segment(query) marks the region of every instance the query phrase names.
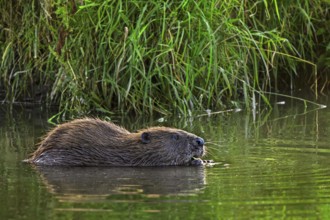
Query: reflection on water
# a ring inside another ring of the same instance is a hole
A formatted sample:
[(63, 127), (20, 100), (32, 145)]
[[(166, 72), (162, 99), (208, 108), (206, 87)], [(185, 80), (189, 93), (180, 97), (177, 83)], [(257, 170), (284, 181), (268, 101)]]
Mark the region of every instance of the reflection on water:
[(32, 109), (0, 107), (0, 219), (115, 219), (119, 218), (136, 219), (282, 219), (290, 218), (330, 219), (330, 109), (310, 111), (299, 103), (292, 102), (282, 106), (276, 105), (272, 111), (260, 111), (256, 115), (246, 112), (219, 114), (190, 118), (148, 118), (110, 117), (113, 121), (133, 131), (148, 126), (160, 125), (177, 127), (200, 135), (207, 141), (208, 151), (207, 159), (212, 159), (219, 163), (213, 167), (103, 168), (35, 167), (21, 162), (33, 150), (40, 137), (52, 126), (46, 123), (49, 115), (40, 108)]
[(89, 197), (95, 200), (97, 194), (100, 199), (105, 198), (109, 195), (132, 194), (143, 194), (149, 196), (197, 194), (204, 186), (205, 182), (204, 171), (204, 167), (140, 167), (136, 168), (124, 167), (63, 167), (35, 166), (36, 170), (40, 173), (45, 184), (49, 190), (57, 196), (68, 201), (77, 199), (78, 194), (80, 200), (88, 201)]

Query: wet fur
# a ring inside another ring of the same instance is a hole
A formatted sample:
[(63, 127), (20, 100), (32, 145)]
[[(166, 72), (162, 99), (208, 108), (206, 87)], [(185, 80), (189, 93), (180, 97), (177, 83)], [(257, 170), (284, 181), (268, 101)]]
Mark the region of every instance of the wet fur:
[(47, 165), (88, 166), (157, 166), (180, 165), (201, 165), (203, 162), (199, 159), (191, 159), (195, 157), (200, 157), (205, 154), (205, 146), (196, 144), (196, 140), (197, 136), (182, 130), (164, 127), (153, 127), (142, 130), (135, 133), (131, 133), (125, 129), (112, 123), (96, 119), (86, 118), (84, 119), (78, 119), (58, 126), (49, 132), (42, 141), (37, 149), (27, 161), (34, 164)]

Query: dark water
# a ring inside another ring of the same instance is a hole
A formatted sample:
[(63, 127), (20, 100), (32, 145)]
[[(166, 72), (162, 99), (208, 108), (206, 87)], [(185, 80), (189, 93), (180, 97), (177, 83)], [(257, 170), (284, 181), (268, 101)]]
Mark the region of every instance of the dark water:
[[(17, 107), (0, 106), (0, 219), (155, 219), (330, 219), (330, 108), (315, 110), (316, 106), (308, 105), (307, 110), (302, 103), (288, 100), (285, 105), (275, 105), (272, 111), (261, 111), (254, 115), (248, 112), (235, 112), (190, 118), (175, 117), (158, 120), (158, 118), (143, 118), (112, 117), (115, 122), (133, 130), (152, 125), (175, 126), (195, 133), (207, 139), (209, 150), (207, 158), (219, 163), (211, 167), (173, 167), (151, 168), (85, 168), (33, 167), (21, 162), (34, 148), (39, 139), (51, 126), (47, 120), (52, 114), (39, 107), (29, 109)], [(329, 103), (326, 99), (322, 104)]]

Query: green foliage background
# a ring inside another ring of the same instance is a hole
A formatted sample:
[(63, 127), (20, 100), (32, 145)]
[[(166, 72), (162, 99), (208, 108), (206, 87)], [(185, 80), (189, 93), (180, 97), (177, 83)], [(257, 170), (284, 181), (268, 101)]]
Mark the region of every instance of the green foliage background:
[(93, 112), (106, 112), (115, 111), (143, 113), (159, 112), (165, 114), (176, 111), (186, 114), (195, 109), (221, 109), (236, 106), (249, 108), (255, 104), (256, 100), (267, 103), (267, 92), (276, 92), (295, 88), (296, 84), (309, 82), (310, 87), (315, 91), (324, 91), (329, 84), (329, 66), (330, 32), (329, 15), (330, 3), (324, 0), (308, 0), (279, 1), (273, 0), (251, 1), (223, 1), (217, 0), (203, 1), (149, 1), (73, 0), (9, 1), (1, 0), (0, 49), (1, 60), (0, 73), (0, 90), (5, 102), (44, 102), (58, 105), (60, 114), (78, 115)]

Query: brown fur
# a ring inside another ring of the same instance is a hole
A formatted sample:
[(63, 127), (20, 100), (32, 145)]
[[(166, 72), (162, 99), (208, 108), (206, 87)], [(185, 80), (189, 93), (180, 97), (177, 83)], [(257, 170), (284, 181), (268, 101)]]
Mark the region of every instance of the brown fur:
[(204, 141), (203, 139), (185, 131), (177, 129), (165, 127), (153, 127), (142, 130), (135, 133), (131, 133), (125, 129), (114, 124), (97, 119), (85, 118), (87, 119), (78, 119), (58, 126), (49, 132), (40, 144), (38, 148), (26, 162), (43, 165), (89, 166), (155, 166), (178, 165), (199, 165), (203, 164), (202, 160), (193, 158), (203, 156), (205, 152)]

